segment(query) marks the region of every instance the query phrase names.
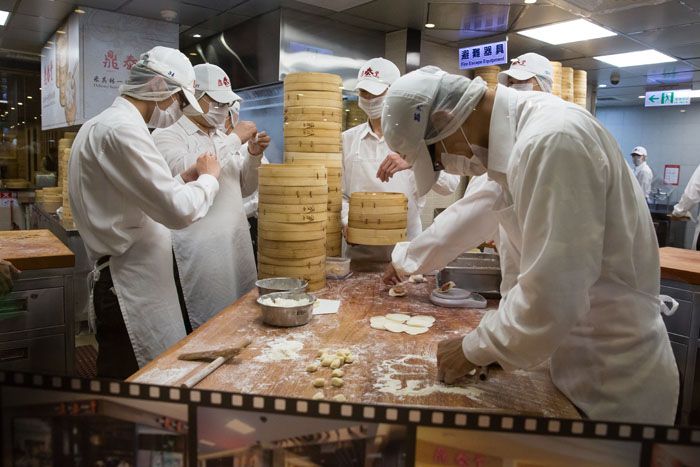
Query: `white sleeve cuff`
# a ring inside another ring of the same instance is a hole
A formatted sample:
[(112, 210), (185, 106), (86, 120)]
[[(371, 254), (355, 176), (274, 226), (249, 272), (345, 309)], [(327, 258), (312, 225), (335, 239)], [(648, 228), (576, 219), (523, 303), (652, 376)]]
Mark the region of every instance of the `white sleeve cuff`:
[(401, 275), (410, 275), (414, 273), (416, 269), (415, 264), (408, 259), (408, 251), (410, 246), (410, 242), (400, 242), (395, 245), (392, 254), (392, 264), (397, 273)]
[(476, 365), (482, 366), (486, 366), (494, 362), (495, 360), (490, 354), (489, 350), (486, 345), (482, 343), (478, 333), (478, 328), (468, 334), (463, 338), (462, 345), (463, 352), (468, 361)]
[(207, 192), (212, 193), (217, 193), (219, 189), (219, 183), (217, 179), (213, 176), (208, 174), (203, 174), (198, 177), (197, 182), (199, 182)]
[(175, 178), (175, 180), (179, 182), (179, 183), (184, 185), (185, 183), (181, 175), (182, 174), (178, 174)]

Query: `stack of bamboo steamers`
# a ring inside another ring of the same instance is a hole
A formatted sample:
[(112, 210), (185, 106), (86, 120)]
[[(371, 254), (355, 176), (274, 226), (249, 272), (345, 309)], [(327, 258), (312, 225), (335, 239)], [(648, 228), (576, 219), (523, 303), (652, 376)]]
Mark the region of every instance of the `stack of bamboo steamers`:
[(70, 205), (68, 186), (68, 166), (72, 145), (77, 133), (75, 132), (65, 132), (63, 138), (59, 139), (58, 145), (59, 169), (58, 183), (62, 190), (62, 215), (63, 221), (69, 225), (73, 225), (73, 220), (72, 211)]
[(325, 287), (325, 256), (341, 256), (342, 158), (342, 124), (344, 117), (342, 102), (342, 82), (340, 76), (322, 73), (295, 73), (287, 76), (284, 82), (285, 107), (284, 112), (284, 163), (261, 166), (259, 170), (259, 208), (258, 269), (260, 278), (277, 277), (291, 277), (307, 279), (310, 292)]
[(407, 220), (408, 202), (405, 195), (401, 193), (377, 192), (355, 192), (350, 195), (348, 230), (348, 242), (352, 244), (371, 245), (392, 245), (407, 240)]
[(562, 98), (564, 100), (578, 104), (585, 108), (587, 95), (587, 72), (584, 70), (578, 70), (568, 67), (562, 67), (561, 62), (551, 62), (553, 69), (553, 79), (552, 94)]

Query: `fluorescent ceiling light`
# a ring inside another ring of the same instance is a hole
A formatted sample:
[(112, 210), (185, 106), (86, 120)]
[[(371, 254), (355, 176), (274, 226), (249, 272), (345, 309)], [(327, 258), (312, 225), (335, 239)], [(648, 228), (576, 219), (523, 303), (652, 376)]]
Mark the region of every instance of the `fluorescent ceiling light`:
[(685, 89), (676, 91), (676, 94), (681, 97), (700, 98), (700, 90), (696, 90)]
[(0, 26), (4, 26), (6, 23), (10, 13), (8, 11), (0, 10)]
[(643, 99), (645, 99), (646, 96), (645, 95), (641, 95), (639, 96), (638, 97), (638, 98)]
[(433, 23), (427, 23), (426, 22), (425, 27), (429, 29), (435, 28), (435, 24)]
[(256, 431), (255, 428), (238, 419), (234, 419), (230, 421), (224, 426), (230, 429), (243, 435), (247, 435), (252, 433)]
[(593, 57), (597, 60), (607, 63), (616, 67), (625, 67), (646, 65), (660, 63), (664, 63), (676, 61), (676, 59), (653, 49), (648, 49), (639, 51), (601, 56)]
[(527, 4), (532, 4), (536, 3), (537, 0), (524, 0), (524, 3)]
[(556, 45), (618, 35), (617, 34), (583, 19), (579, 19), (571, 21), (563, 22), (535, 28), (519, 31), (518, 34), (551, 44)]
[(605, 84), (599, 84), (598, 87), (601, 88), (605, 88), (608, 86)]
[(201, 38), (201, 35), (197, 33), (195, 34), (193, 34), (192, 37), (195, 38)]
[(205, 439), (201, 439), (200, 438), (199, 443), (206, 446), (213, 447), (217, 445), (213, 442)]

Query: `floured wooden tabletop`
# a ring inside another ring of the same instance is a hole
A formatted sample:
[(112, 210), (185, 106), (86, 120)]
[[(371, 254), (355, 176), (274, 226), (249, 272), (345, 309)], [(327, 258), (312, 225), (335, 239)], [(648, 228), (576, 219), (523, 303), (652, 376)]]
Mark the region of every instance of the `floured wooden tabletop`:
[[(400, 298), (389, 297), (378, 273), (356, 273), (345, 281), (329, 281), (327, 288), (315, 294), (320, 298), (342, 300), (339, 314), (315, 315), (307, 325), (294, 328), (275, 328), (261, 323), (257, 289), (249, 293), (129, 378), (129, 381), (165, 385), (178, 385), (191, 373), (206, 364), (177, 360), (177, 354), (228, 346), (246, 337), (253, 338), (253, 343), (238, 356), (199, 383), (195, 388), (277, 396), (310, 398), (322, 389), (327, 400), (342, 393), (349, 402), (442, 407), (569, 418), (581, 418), (575, 408), (552, 383), (545, 364), (534, 370), (507, 372), (497, 368), (491, 370), (485, 382), (469, 376), (451, 387), (438, 382), (435, 353), (440, 340), (465, 334), (477, 326), (484, 313), (496, 312), (497, 301), (490, 301), (486, 310), (440, 308), (431, 304), (428, 297), (435, 284), (431, 276), (425, 284), (408, 284), (408, 296)], [(396, 334), (370, 328), (369, 318), (392, 312), (436, 317), (436, 322), (427, 333), (419, 335)], [(324, 348), (335, 350), (348, 347), (354, 355), (354, 362), (343, 367), (345, 373), (343, 388), (330, 388), (331, 370), (323, 367), (314, 373), (306, 373), (306, 366), (316, 361), (317, 352)], [(326, 378), (327, 386), (319, 390), (311, 384), (315, 378)]]

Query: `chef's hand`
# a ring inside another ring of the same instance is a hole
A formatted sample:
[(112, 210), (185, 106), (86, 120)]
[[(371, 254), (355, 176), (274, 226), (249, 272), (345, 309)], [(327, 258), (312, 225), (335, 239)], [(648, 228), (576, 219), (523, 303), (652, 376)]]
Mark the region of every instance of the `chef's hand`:
[(396, 285), (402, 282), (404, 282), (404, 278), (397, 272), (393, 265), (394, 264), (389, 264), (383, 275), (382, 279), (385, 284), (390, 285)]
[(214, 155), (210, 154), (203, 154), (197, 159), (196, 166), (198, 175), (207, 174), (213, 176), (218, 179), (220, 175), (220, 165), (217, 159)]
[(448, 384), (452, 384), (458, 379), (467, 375), (478, 367), (476, 365), (467, 360), (463, 352), (462, 345), (463, 337), (457, 337), (444, 340), (438, 343), (437, 357), (438, 373), (438, 379)]
[(188, 168), (180, 174), (181, 177), (185, 183), (189, 183), (197, 180), (199, 174), (198, 173), (197, 164), (196, 162), (193, 164)]
[(271, 139), (269, 135), (264, 131), (260, 131), (257, 135), (256, 141), (249, 141), (248, 146), (248, 152), (252, 155), (257, 156), (263, 153), (265, 149), (270, 145)]
[(411, 168), (411, 164), (407, 163), (398, 153), (390, 153), (381, 164), (377, 172), (376, 177), (382, 181), (387, 182), (398, 172)]
[(257, 128), (254, 122), (250, 121), (239, 121), (232, 132), (239, 136), (242, 143), (246, 143), (251, 139), (257, 134)]
[(0, 258), (0, 297), (8, 293), (12, 290), (13, 286), (13, 280), (17, 278), (21, 271), (9, 262)]

